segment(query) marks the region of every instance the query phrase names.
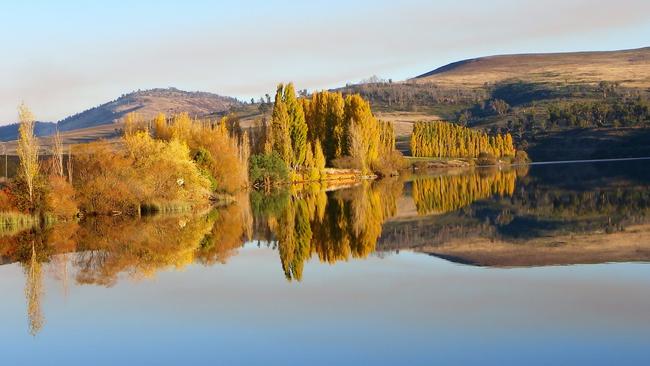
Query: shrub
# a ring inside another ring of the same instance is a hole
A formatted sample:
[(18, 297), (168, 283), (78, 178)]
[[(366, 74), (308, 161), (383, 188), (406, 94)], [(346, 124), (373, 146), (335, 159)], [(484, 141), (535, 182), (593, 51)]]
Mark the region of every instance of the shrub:
[(402, 153), (396, 150), (393, 150), (381, 156), (373, 163), (373, 171), (381, 177), (394, 176), (398, 175), (400, 170), (407, 168), (407, 163), (404, 158)]
[(155, 140), (146, 132), (139, 132), (125, 138), (127, 149), (133, 160), (133, 165), (141, 190), (141, 202), (157, 201), (162, 202), (199, 202), (205, 200), (209, 197), (210, 181), (201, 174), (196, 164), (191, 160), (189, 147), (175, 138), (168, 142)]
[(14, 200), (13, 196), (9, 187), (4, 187), (4, 188), (0, 190), (0, 212), (16, 211), (16, 207), (14, 205)]
[(481, 152), (478, 157), (477, 165), (482, 166), (495, 165), (497, 164), (497, 160), (495, 156), (493, 154), (485, 152)]
[(347, 169), (362, 170), (362, 161), (357, 158), (349, 156), (342, 156), (331, 161), (332, 166), (338, 169)]
[(58, 176), (50, 176), (48, 181), (49, 188), (45, 197), (46, 205), (46, 210), (55, 216), (58, 220), (67, 220), (72, 218), (77, 214), (78, 210), (75, 198), (75, 191), (71, 184), (64, 177)]
[(250, 165), (249, 169), (250, 175), (250, 180), (253, 184), (258, 185), (270, 186), (274, 184), (283, 182), (288, 180), (289, 176), (289, 169), (285, 163), (277, 152), (275, 152), (268, 154), (262, 154), (252, 155), (250, 159)]
[(48, 186), (46, 181), (41, 175), (37, 175), (32, 178), (32, 192), (30, 200), (29, 186), (27, 182), (23, 177), (20, 173), (10, 184), (11, 196), (13, 200), (13, 206), (17, 208), (20, 212), (29, 213), (34, 213), (47, 210), (46, 197), (48, 193)]
[(515, 155), (514, 159), (514, 163), (517, 164), (525, 164), (531, 162), (531, 160), (525, 150), (518, 150)]
[(133, 168), (133, 159), (129, 156), (117, 153), (104, 143), (97, 142), (74, 146), (74, 175), (73, 184), (76, 190), (80, 210), (89, 213), (109, 213), (115, 210), (129, 214), (137, 214), (140, 202), (140, 184), (136, 178), (135, 170)]
[(243, 143), (246, 139), (242, 137), (241, 142), (239, 137), (235, 132), (240, 130), (237, 126), (237, 121), (227, 117), (218, 124), (207, 121), (194, 120), (184, 113), (172, 117), (172, 123), (168, 126), (162, 115), (158, 117), (154, 123), (155, 129), (154, 133), (157, 138), (169, 142), (176, 140), (185, 143), (190, 149), (192, 157), (203, 171), (204, 175), (211, 181), (213, 190), (232, 194), (237, 192), (246, 185), (247, 170), (245, 165), (248, 159), (248, 152), (244, 152), (248, 145)]

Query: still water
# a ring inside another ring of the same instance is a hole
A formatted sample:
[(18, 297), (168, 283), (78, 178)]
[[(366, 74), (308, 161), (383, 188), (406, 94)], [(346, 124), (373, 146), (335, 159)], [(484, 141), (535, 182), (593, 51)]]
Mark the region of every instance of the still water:
[(284, 365), (407, 364), (650, 364), (650, 161), (522, 167), (516, 169), (460, 171), (359, 184), (355, 187), (324, 190), (319, 187), (300, 187), (289, 191), (240, 196), (236, 205), (210, 211), (133, 219), (101, 218), (0, 236), (0, 359), (3, 365), (61, 364), (72, 365), (280, 364)]

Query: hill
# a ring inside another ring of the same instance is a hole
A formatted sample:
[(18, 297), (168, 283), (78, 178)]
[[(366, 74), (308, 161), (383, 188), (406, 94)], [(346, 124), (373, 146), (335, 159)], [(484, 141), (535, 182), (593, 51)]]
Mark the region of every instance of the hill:
[[(0, 141), (7, 141), (16, 140), (18, 137), (18, 131), (19, 123), (14, 123), (8, 125), (0, 126)], [(37, 136), (46, 136), (50, 135), (54, 133), (56, 129), (56, 123), (50, 122), (36, 122), (35, 125), (34, 131)]]
[(152, 118), (160, 112), (171, 114), (186, 112), (194, 116), (201, 116), (209, 114), (218, 114), (227, 112), (232, 107), (242, 104), (234, 98), (206, 92), (190, 92), (179, 90), (175, 88), (155, 89), (138, 91), (124, 95), (114, 100), (66, 118), (58, 122), (60, 131), (66, 131), (119, 122), (127, 113), (136, 112), (145, 118)]
[[(483, 57), (455, 62), (405, 81), (376, 80), (366, 83), (348, 85), (338, 90), (346, 94), (358, 93), (370, 101), (373, 111), (381, 118), (399, 124), (398, 145), (403, 152), (408, 153), (408, 136), (414, 119), (425, 121), (441, 119), (490, 132), (508, 132), (514, 136), (517, 147), (526, 150), (531, 149), (530, 154), (534, 160), (554, 160), (567, 158), (622, 157), (637, 156), (646, 152), (642, 138), (650, 128), (650, 48), (619, 51), (508, 55)], [(574, 143), (568, 149), (567, 141)], [(562, 154), (552, 154), (561, 150)]]
[(442, 85), (464, 86), (471, 87), (500, 83), (509, 80), (518, 80), (526, 82), (589, 84), (595, 84), (602, 81), (615, 82), (625, 87), (645, 88), (650, 86), (650, 47), (638, 49), (617, 51), (562, 53), (506, 55), (483, 57), (455, 62), (418, 76), (414, 80), (419, 83), (426, 83), (431, 82)]

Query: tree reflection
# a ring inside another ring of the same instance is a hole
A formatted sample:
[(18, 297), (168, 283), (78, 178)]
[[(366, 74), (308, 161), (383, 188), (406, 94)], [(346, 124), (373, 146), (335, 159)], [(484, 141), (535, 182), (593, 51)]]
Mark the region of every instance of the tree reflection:
[[(4, 263), (20, 262), (25, 273), (25, 294), (30, 334), (35, 335), (42, 329), (44, 322), (41, 301), (44, 294), (43, 281), (43, 263), (51, 263), (50, 274), (62, 281), (66, 292), (69, 273), (73, 273), (77, 284), (114, 285), (122, 273), (136, 279), (153, 277), (157, 271), (170, 267), (178, 269), (195, 262), (211, 265), (216, 262), (224, 263), (252, 234), (253, 223), (248, 197), (244, 198), (234, 204), (206, 213), (193, 213), (148, 217), (133, 219), (100, 216), (87, 218), (81, 223), (71, 222), (40, 229), (33, 229), (8, 238), (4, 238), (0, 250), (0, 258)], [(72, 269), (67, 267), (71, 257)]]
[(41, 263), (37, 257), (36, 247), (34, 241), (31, 242), (31, 254), (28, 262), (24, 264), (25, 280), (25, 294), (27, 305), (27, 309), (29, 333), (34, 337), (42, 328), (45, 321), (41, 307), (41, 299), (43, 295), (43, 276)]
[[(503, 171), (494, 169), (490, 170), (479, 169), (468, 174), (456, 175), (446, 175), (416, 179), (413, 183), (413, 197), (418, 213), (422, 215), (431, 214), (440, 214), (457, 210), (470, 205), (476, 201), (496, 195), (501, 196), (510, 196), (514, 193), (517, 176), (517, 170), (507, 170)], [(527, 174), (521, 170), (519, 174)]]
[(112, 286), (120, 273), (126, 273), (133, 278), (150, 278), (160, 269), (170, 267), (179, 269), (193, 262), (194, 254), (205, 235), (210, 231), (213, 221), (212, 216), (200, 217), (192, 215), (180, 215), (178, 216), (164, 216), (134, 220), (117, 219), (110, 217), (96, 217), (88, 220), (86, 224), (81, 226), (77, 234), (77, 254), (74, 263), (78, 270), (76, 278), (78, 283)]
[(375, 247), (382, 230), (382, 223), (396, 212), (396, 203), (402, 192), (403, 183), (395, 178), (374, 183), (366, 181), (351, 189), (327, 193), (321, 189), (308, 188), (288, 195), (281, 192), (279, 196), (286, 201), (280, 205), (275, 198), (258, 199), (258, 201), (270, 202), (272, 208), (261, 212), (275, 238), (279, 252), (283, 270), (288, 280), (301, 280), (304, 264), (313, 254), (317, 255), (320, 261), (330, 263), (347, 260), (351, 258), (365, 258), (375, 251)]
[(250, 208), (250, 201), (247, 193), (237, 197), (237, 203), (214, 211), (210, 212), (211, 229), (201, 240), (198, 247), (195, 252), (195, 260), (206, 265), (211, 265), (217, 263), (225, 263), (229, 258), (237, 253), (237, 249), (241, 247), (245, 241), (252, 239), (253, 221), (253, 217)]

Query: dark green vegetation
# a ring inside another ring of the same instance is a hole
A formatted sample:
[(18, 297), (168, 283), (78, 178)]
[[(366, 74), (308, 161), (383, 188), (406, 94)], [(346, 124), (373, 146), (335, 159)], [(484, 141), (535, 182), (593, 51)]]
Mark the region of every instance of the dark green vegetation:
[[(501, 56), (454, 63), (422, 76), (402, 83), (378, 80), (369, 83), (347, 86), (341, 90), (345, 93), (358, 93), (369, 100), (375, 110), (392, 114), (399, 120), (399, 113), (419, 115), (422, 119), (444, 119), (466, 126), (494, 133), (512, 133), (517, 149), (530, 150), (533, 160), (562, 160), (572, 158), (593, 158), (605, 156), (601, 151), (594, 151), (589, 140), (599, 140), (608, 157), (646, 156), (643, 138), (634, 138), (650, 126), (649, 94), (650, 78), (650, 48), (638, 50), (603, 53), (591, 53)], [(569, 144), (572, 151), (570, 157), (561, 155)], [(558, 148), (559, 153), (552, 157), (545, 153)], [(577, 135), (570, 145), (565, 139)]]
[(289, 180), (289, 170), (287, 166), (280, 156), (280, 155), (275, 152), (265, 154), (258, 154), (251, 156), (249, 169), (250, 173), (250, 181), (256, 186), (263, 186), (270, 187), (272, 182), (281, 182)]

